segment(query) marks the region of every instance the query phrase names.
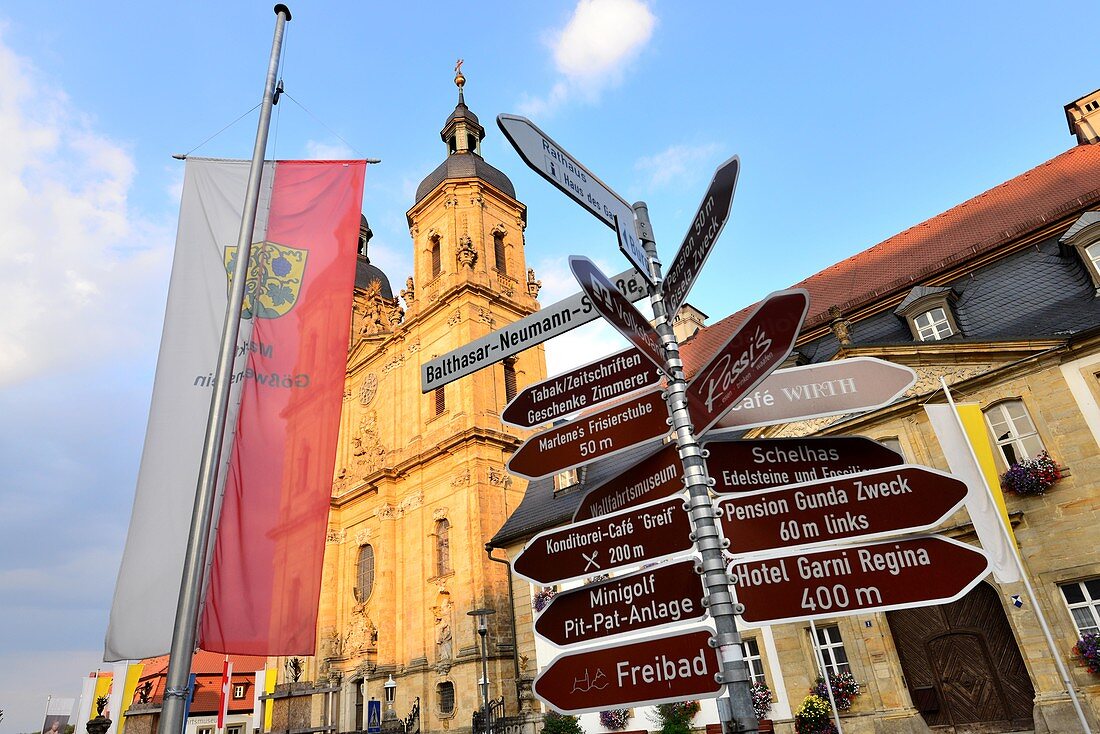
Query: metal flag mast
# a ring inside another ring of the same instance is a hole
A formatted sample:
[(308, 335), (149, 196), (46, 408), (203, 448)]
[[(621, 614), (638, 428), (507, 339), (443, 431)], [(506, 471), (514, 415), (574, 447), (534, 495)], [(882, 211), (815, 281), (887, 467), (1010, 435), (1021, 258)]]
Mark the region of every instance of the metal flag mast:
[(238, 252), (223, 327), (223, 333), (207, 425), (176, 613), (159, 732), (163, 734), (182, 734), (185, 724), (185, 707), (190, 697), (189, 685), (192, 657), (195, 646), (200, 598), (210, 530), (214, 523), (213, 512), (219, 464), (229, 400), (230, 380), (239, 328), (253, 233), (256, 219), (263, 167), (285, 27), (292, 15), (285, 4), (277, 4), (273, 7), (277, 18), (270, 56), (237, 244)]

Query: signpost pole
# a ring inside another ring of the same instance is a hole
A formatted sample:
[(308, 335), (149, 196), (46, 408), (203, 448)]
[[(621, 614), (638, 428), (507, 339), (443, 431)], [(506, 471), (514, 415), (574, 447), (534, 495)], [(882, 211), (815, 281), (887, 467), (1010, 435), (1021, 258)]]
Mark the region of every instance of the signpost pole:
[(830, 674), (824, 658), (824, 650), (819, 646), (818, 633), (814, 620), (810, 619), (810, 625), (811, 639), (818, 665), (825, 683), (826, 693), (829, 703), (832, 709), (834, 721), (838, 734), (843, 734), (839, 712), (832, 689)]
[(703, 451), (693, 431), (687, 400), (687, 384), (676, 338), (671, 325), (672, 314), (667, 313), (660, 282), (660, 263), (646, 204), (639, 201), (633, 205), (639, 234), (646, 251), (653, 277), (659, 285), (650, 289), (655, 329), (660, 337), (665, 357), (665, 371), (669, 378), (666, 399), (676, 443), (683, 466), (684, 481), (688, 492), (690, 513), (694, 525), (695, 543), (701, 554), (708, 609), (715, 622), (717, 647), (722, 666), (721, 682), (726, 685), (730, 704), (729, 719), (722, 722), (726, 732), (757, 732), (758, 723), (752, 706), (748, 672), (736, 626), (735, 605), (731, 595), (714, 509), (708, 490), (712, 480), (708, 476)]

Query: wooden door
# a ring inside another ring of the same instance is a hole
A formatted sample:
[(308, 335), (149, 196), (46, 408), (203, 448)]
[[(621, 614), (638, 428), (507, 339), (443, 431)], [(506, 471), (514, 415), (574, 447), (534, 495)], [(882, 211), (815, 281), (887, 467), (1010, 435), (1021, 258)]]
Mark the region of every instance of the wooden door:
[(1019, 731), (1032, 728), (1033, 688), (996, 591), (983, 582), (962, 599), (950, 604), (917, 609), (888, 612), (887, 617), (914, 704), (930, 726), (944, 733), (967, 734)]

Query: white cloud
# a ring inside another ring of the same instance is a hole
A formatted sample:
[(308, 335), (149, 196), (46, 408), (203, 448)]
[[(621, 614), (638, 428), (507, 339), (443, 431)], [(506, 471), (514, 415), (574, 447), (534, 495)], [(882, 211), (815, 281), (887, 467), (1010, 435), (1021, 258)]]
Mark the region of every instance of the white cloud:
[(169, 228), (134, 215), (127, 203), (135, 172), (131, 155), (117, 143), (97, 133), (62, 92), (40, 77), (32, 65), (5, 45), (0, 34), (0, 167), (0, 261), (0, 292), (4, 293), (6, 314), (0, 326), (0, 387), (11, 385), (37, 373), (77, 367), (150, 342), (149, 324), (161, 308), (171, 240)]
[(549, 43), (557, 70), (563, 77), (543, 96), (526, 96), (519, 104), (520, 111), (531, 116), (547, 114), (577, 95), (588, 101), (596, 101), (602, 91), (621, 82), (624, 71), (651, 39), (657, 18), (642, 0), (579, 0), (570, 19), (561, 30), (551, 33)]
[(350, 147), (342, 143), (333, 144), (312, 140), (306, 142), (306, 158), (314, 160), (344, 160), (360, 158)]
[(690, 182), (713, 172), (721, 146), (717, 144), (711, 143), (694, 146), (682, 145), (674, 145), (652, 156), (641, 158), (635, 164), (635, 169), (647, 175), (649, 187), (659, 187), (681, 179)]

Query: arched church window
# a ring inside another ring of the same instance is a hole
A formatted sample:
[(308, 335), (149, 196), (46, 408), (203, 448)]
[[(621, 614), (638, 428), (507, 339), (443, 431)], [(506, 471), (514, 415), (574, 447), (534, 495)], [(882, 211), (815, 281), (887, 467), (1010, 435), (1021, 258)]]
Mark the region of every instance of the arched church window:
[(431, 271), (432, 278), (439, 276), (441, 272), (441, 250), (440, 239), (437, 235), (430, 239)]
[(517, 377), (514, 356), (503, 360), (504, 381), (506, 402), (510, 402), (517, 396)]
[(375, 573), (375, 557), (373, 547), (367, 543), (359, 547), (357, 563), (357, 584), (354, 590), (355, 599), (359, 602), (365, 602), (371, 595), (373, 588)]

